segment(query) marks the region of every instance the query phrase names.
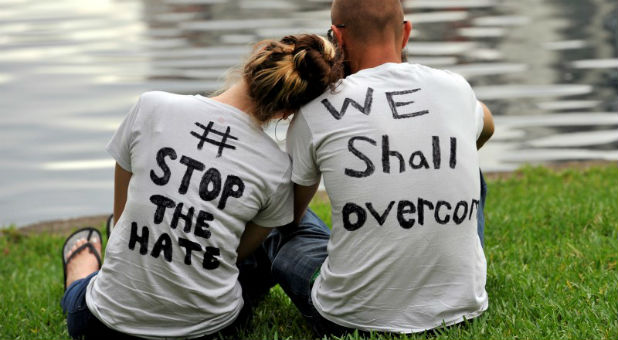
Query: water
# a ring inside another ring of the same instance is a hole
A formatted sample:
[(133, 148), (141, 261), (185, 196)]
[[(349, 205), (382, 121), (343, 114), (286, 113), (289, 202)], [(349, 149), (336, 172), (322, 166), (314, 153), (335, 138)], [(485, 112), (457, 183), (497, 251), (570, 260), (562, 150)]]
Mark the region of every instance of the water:
[[(112, 203), (113, 160), (104, 152), (104, 145), (140, 93), (150, 90), (208, 94), (222, 86), (226, 69), (239, 64), (250, 49), (251, 43), (262, 39), (303, 32), (324, 34), (330, 24), (330, 1), (314, 0), (141, 0), (58, 0), (54, 1), (0, 0), (0, 160), (0, 225), (22, 225), (36, 221), (111, 212)], [(615, 0), (504, 0), (413, 0), (404, 2), (407, 18), (415, 25), (408, 49), (411, 61), (459, 72), (471, 82), (479, 96), (494, 112), (497, 127), (494, 138), (480, 153), (484, 171), (512, 170), (523, 163), (540, 163), (595, 159), (618, 160), (618, 61), (617, 6)], [(276, 130), (271, 126), (268, 131), (279, 140), (284, 137), (285, 124), (280, 124)]]

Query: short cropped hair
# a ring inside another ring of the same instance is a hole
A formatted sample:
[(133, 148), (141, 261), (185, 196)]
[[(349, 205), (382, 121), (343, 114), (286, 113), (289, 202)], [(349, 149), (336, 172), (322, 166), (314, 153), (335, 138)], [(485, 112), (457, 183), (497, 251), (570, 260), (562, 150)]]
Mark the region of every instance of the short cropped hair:
[(345, 25), (345, 30), (349, 32), (349, 38), (369, 42), (378, 41), (388, 34), (393, 34), (400, 35), (403, 30), (403, 8), (400, 0), (335, 0), (332, 5), (331, 14), (332, 25)]

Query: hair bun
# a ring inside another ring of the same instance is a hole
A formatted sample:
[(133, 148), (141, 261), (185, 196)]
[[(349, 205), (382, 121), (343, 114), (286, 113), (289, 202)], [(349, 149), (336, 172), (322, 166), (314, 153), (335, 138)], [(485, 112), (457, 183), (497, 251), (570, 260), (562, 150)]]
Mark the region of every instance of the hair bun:
[(301, 78), (311, 82), (319, 82), (325, 90), (331, 82), (331, 76), (335, 63), (335, 48), (329, 41), (324, 38), (317, 35), (300, 35), (295, 39), (294, 54), (295, 69), (299, 74)]
[(324, 92), (338, 80), (343, 77), (343, 67), (341, 61), (341, 56), (337, 54), (333, 45), (325, 38), (312, 34), (304, 34), (285, 37), (279, 41), (271, 41), (263, 42), (264, 47), (253, 55), (245, 66), (244, 73), (245, 80), (249, 86), (249, 93), (257, 105), (256, 118), (262, 122), (267, 121), (273, 116), (282, 112), (292, 113)]

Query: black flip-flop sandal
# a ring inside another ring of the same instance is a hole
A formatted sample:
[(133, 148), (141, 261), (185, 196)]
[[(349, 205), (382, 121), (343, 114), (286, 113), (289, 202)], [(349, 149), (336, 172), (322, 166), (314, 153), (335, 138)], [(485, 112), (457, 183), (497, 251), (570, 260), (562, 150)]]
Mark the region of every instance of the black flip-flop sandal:
[[(98, 241), (102, 242), (101, 234), (97, 229), (90, 227), (85, 227), (75, 232), (68, 237), (65, 242), (62, 249), (62, 255), (65, 291), (66, 291), (67, 265), (71, 259), (85, 249), (89, 248), (90, 253), (94, 254), (98, 262), (99, 270), (101, 267), (101, 258), (99, 253), (90, 241), (94, 236), (98, 237)], [(87, 242), (80, 246), (74, 251), (70, 253), (71, 248), (81, 239), (85, 239)]]
[(108, 241), (111, 235), (111, 232), (114, 227), (115, 222), (114, 219), (114, 215), (112, 214), (110, 214), (106, 222), (106, 234)]

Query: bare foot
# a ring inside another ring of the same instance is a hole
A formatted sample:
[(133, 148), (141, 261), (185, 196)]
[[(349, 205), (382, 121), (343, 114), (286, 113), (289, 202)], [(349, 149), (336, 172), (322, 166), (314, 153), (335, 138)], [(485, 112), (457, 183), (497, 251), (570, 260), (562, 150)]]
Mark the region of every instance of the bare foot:
[[(71, 259), (67, 265), (67, 277), (66, 286), (68, 286), (75, 281), (86, 277), (99, 269), (99, 264), (96, 257), (92, 252), (90, 248), (84, 248)], [(101, 254), (101, 240), (94, 236), (90, 241), (83, 239), (78, 240), (69, 252), (67, 257), (74, 253), (77, 248), (88, 242), (92, 244), (99, 254)]]

